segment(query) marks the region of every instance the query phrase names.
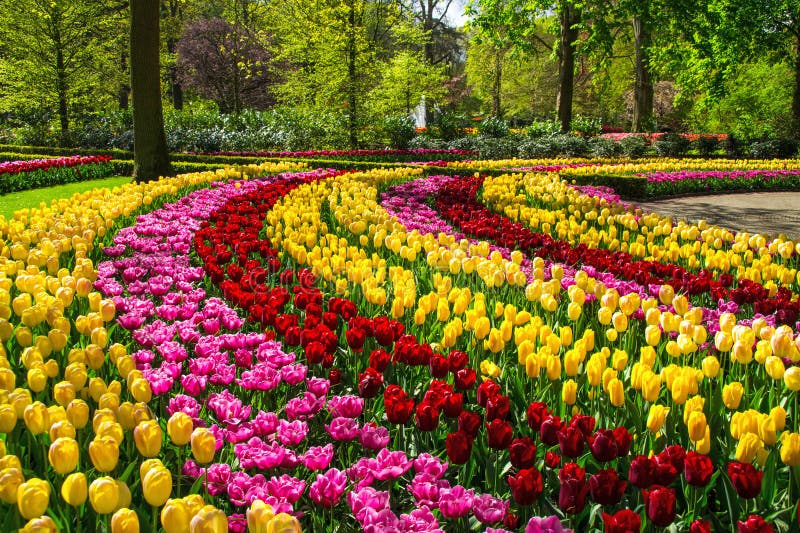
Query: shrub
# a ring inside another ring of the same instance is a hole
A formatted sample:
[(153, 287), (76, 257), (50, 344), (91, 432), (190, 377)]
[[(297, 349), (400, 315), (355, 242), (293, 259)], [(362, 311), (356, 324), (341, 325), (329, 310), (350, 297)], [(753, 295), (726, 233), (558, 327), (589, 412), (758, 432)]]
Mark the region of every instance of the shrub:
[(607, 158), (618, 157), (622, 152), (622, 147), (620, 143), (612, 140), (599, 137), (589, 140), (589, 147), (593, 155), (600, 158)]
[(636, 158), (644, 156), (647, 152), (648, 148), (646, 140), (642, 136), (636, 135), (630, 135), (620, 140), (619, 143), (623, 154), (627, 157)]
[(495, 138), (479, 137), (475, 144), (481, 159), (505, 159), (514, 157), (517, 152), (517, 143), (515, 140), (506, 138)]
[(767, 139), (765, 140), (757, 141), (750, 144), (749, 149), (749, 153), (750, 157), (757, 159), (789, 158), (797, 155), (798, 143), (795, 139)]
[(715, 153), (719, 148), (720, 144), (716, 137), (710, 136), (701, 135), (697, 140), (695, 144), (699, 155), (706, 157), (711, 155)]
[(549, 120), (535, 121), (527, 128), (527, 136), (534, 138), (538, 138), (550, 136), (557, 134), (561, 131), (561, 127), (560, 122), (554, 119)]
[(475, 137), (470, 137), (466, 136), (454, 140), (448, 143), (448, 148), (454, 150), (479, 151), (479, 139)]
[(527, 159), (532, 159), (548, 157), (555, 155), (552, 151), (553, 147), (548, 141), (547, 138), (540, 138), (526, 141), (518, 145), (517, 153), (520, 158)]
[(478, 127), (478, 132), (481, 137), (496, 138), (504, 138), (508, 136), (509, 132), (509, 126), (508, 122), (498, 117), (488, 117), (481, 122)]
[(391, 116), (384, 119), (383, 130), (384, 135), (388, 140), (388, 146), (394, 149), (407, 149), (409, 144), (416, 134), (415, 123), (411, 117), (405, 116)]
[(579, 136), (571, 134), (560, 134), (552, 136), (548, 139), (552, 147), (552, 152), (557, 155), (561, 155), (571, 157), (576, 157), (588, 155), (589, 151), (589, 145), (587, 140)]
[(576, 115), (571, 122), (570, 127), (571, 131), (575, 132), (585, 137), (591, 137), (599, 135), (601, 131), (601, 119), (594, 117), (587, 117), (580, 115)]
[(688, 152), (690, 145), (690, 141), (681, 135), (674, 133), (666, 133), (657, 140), (653, 146), (658, 156), (665, 157), (678, 157), (683, 156)]
[(735, 158), (743, 156), (744, 150), (743, 144), (737, 136), (731, 133), (726, 136), (728, 137), (722, 142), (722, 147), (726, 157), (731, 158)]
[(443, 150), (448, 148), (447, 143), (442, 140), (422, 135), (417, 135), (409, 142), (409, 149), (439, 149)]
[(432, 126), (432, 132), (435, 137), (445, 141), (450, 141), (455, 139), (461, 135), (463, 130), (466, 125), (465, 117), (451, 113), (443, 113), (434, 120)]

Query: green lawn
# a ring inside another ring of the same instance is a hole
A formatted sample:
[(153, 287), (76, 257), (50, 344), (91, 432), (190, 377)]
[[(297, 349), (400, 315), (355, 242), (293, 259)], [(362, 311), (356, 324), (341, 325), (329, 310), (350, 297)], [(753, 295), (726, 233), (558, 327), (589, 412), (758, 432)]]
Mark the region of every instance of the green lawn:
[(105, 187), (112, 188), (130, 182), (131, 177), (113, 177), (103, 179), (79, 182), (46, 188), (33, 189), (0, 196), (0, 214), (8, 219), (12, 217), (14, 212), (20, 209), (38, 207), (43, 202), (48, 206), (53, 199), (68, 198), (74, 194), (97, 188)]

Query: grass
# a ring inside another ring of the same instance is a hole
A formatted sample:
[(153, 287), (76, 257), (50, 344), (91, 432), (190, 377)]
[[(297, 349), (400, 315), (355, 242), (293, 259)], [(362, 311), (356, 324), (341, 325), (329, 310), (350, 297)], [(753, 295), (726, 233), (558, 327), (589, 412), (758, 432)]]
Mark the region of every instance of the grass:
[(43, 203), (48, 206), (53, 199), (68, 198), (75, 194), (98, 188), (106, 187), (111, 188), (130, 182), (131, 177), (113, 177), (103, 179), (78, 182), (46, 188), (33, 189), (0, 196), (0, 214), (7, 219), (12, 218), (14, 212), (20, 209), (38, 207)]

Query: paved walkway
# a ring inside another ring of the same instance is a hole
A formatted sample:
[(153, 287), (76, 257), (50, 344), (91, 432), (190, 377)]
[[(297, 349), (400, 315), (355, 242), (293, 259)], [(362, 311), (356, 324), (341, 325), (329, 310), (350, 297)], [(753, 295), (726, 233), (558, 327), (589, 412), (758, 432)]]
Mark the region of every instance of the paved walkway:
[(759, 193), (728, 194), (686, 197), (639, 203), (635, 204), (647, 211), (653, 211), (664, 216), (670, 216), (677, 220), (686, 220), (690, 222), (705, 220), (711, 224), (737, 231), (746, 231), (752, 233), (760, 233), (774, 237), (782, 233), (795, 240), (800, 239), (800, 192), (763, 192)]

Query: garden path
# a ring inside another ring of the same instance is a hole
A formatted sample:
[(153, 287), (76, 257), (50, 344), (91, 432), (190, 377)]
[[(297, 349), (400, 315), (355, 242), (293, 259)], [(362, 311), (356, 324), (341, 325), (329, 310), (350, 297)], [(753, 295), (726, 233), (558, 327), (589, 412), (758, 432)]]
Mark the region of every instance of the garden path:
[(647, 211), (656, 212), (663, 216), (670, 216), (677, 220), (686, 220), (690, 222), (705, 220), (710, 223), (733, 230), (760, 233), (774, 237), (783, 234), (795, 240), (800, 239), (800, 192), (763, 192), (759, 193), (727, 194), (681, 197), (635, 204)]

